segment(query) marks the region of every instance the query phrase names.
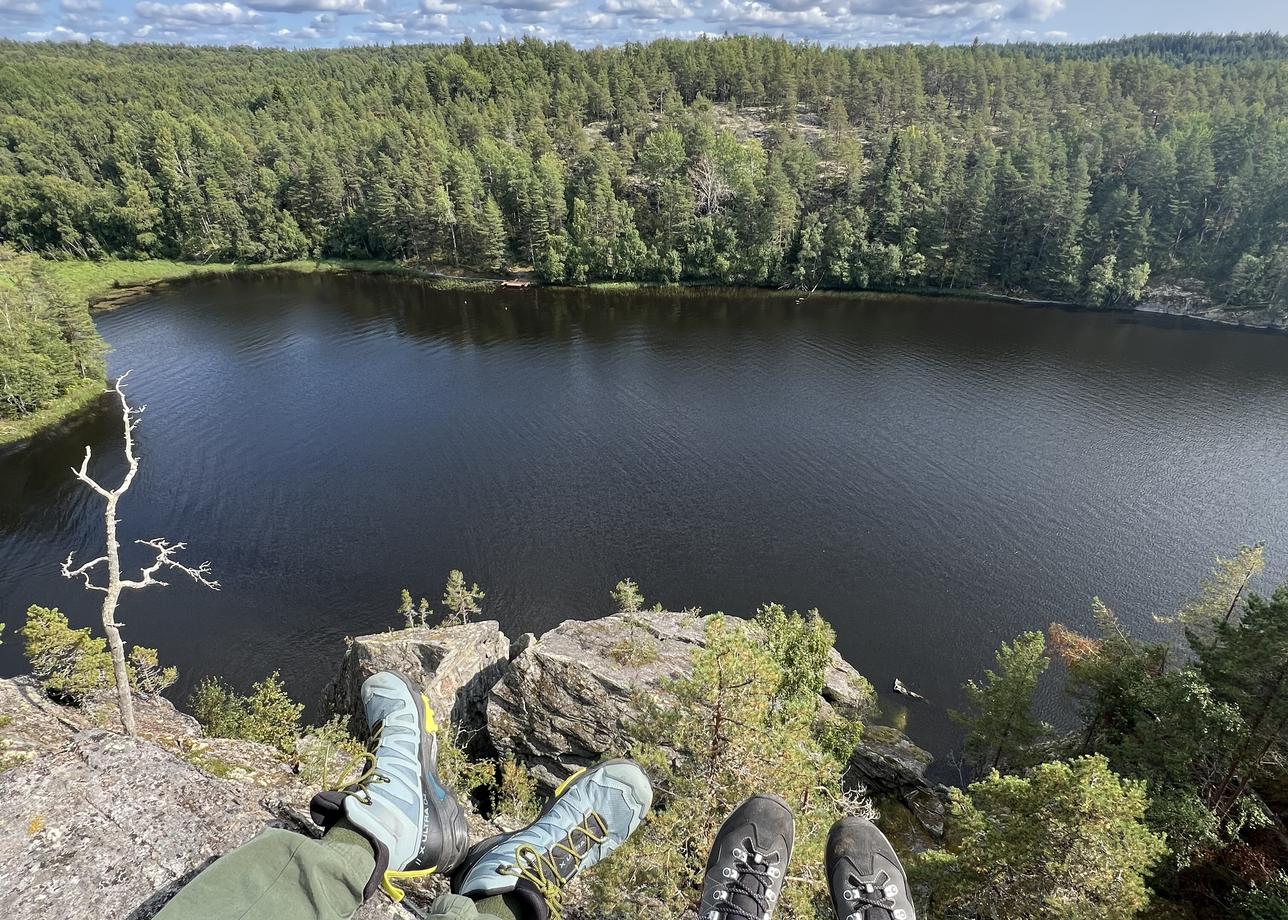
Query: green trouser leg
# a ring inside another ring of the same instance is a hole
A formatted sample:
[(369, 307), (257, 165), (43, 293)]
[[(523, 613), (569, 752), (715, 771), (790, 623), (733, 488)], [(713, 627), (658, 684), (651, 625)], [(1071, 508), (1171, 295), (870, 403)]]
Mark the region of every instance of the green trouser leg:
[(362, 904), (364, 888), (375, 869), (375, 857), (371, 845), (363, 836), (343, 826), (335, 826), (320, 840), (280, 829), (268, 829), (240, 847), (222, 857), (183, 888), (158, 914), (155, 920), (348, 920)]
[[(338, 824), (320, 840), (280, 829), (268, 829), (240, 847), (222, 857), (191, 881), (156, 915), (155, 920), (349, 920), (362, 905), (364, 889), (376, 866), (371, 844), (360, 833)], [(517, 912), (506, 905), (504, 897), (491, 897), (477, 904), (468, 898), (451, 894), (439, 897), (431, 907), (430, 915), (472, 920), (481, 919), (518, 920)]]
[(523, 920), (523, 915), (517, 904), (511, 905), (504, 896), (490, 897), (476, 902), (467, 897), (451, 894), (446, 894), (437, 898), (431, 906), (428, 915), (434, 917), (446, 917), (461, 920)]

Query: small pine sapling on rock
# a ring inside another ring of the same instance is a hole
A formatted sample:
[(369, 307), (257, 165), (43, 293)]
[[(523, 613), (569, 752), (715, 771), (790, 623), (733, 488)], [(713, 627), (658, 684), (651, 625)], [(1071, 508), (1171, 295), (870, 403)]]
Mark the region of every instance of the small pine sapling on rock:
[(636, 667), (654, 661), (658, 656), (658, 642), (651, 636), (640, 636), (644, 625), (639, 615), (646, 602), (636, 582), (628, 578), (619, 581), (611, 592), (611, 596), (617, 605), (619, 615), (623, 616), (629, 625), (629, 632), (609, 649), (609, 654), (621, 664)]

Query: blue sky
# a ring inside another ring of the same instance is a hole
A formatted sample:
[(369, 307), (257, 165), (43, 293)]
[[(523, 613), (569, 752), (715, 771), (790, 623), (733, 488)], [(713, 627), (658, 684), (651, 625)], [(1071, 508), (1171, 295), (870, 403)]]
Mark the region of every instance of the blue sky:
[(877, 44), (907, 41), (953, 43), (973, 40), (1089, 40), (1152, 31), (1288, 31), (1288, 0), (913, 0), (97, 0), (0, 0), (0, 35), (25, 40), (88, 40), (270, 45), (300, 47), (452, 41), (467, 36), (484, 42), (530, 34), (585, 46), (669, 36), (755, 32), (830, 43)]

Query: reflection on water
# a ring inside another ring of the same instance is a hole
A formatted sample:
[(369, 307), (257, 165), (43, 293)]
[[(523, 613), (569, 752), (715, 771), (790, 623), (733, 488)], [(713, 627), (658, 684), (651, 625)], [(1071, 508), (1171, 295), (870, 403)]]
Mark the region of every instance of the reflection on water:
[[(1143, 633), (1158, 630), (1149, 615), (1170, 609), (1219, 552), (1259, 538), (1270, 542), (1272, 576), (1288, 573), (1288, 338), (1172, 320), (947, 300), (774, 295), (713, 290), (638, 293), (573, 291), (441, 292), (394, 278), (281, 275), (195, 281), (100, 318), (114, 374), (132, 367), (132, 398), (148, 405), (138, 443), (144, 471), (122, 506), (125, 536), (188, 540), (193, 561), (209, 558), (225, 590), (215, 594), (181, 582), (126, 598), (126, 635), (181, 666), (180, 699), (204, 673), (223, 673), (241, 686), (277, 667), (299, 697), (315, 701), (349, 635), (393, 626), (400, 588), (435, 598), (448, 569), (461, 568), (488, 591), (484, 610), (514, 634), (609, 611), (608, 589), (623, 576), (639, 581), (650, 601), (746, 614), (768, 599), (821, 611), (837, 628), (841, 650), (883, 689), (898, 675), (932, 702), (889, 709), (921, 741), (944, 751), (957, 736), (942, 713), (1001, 640), (1059, 619), (1085, 625), (1090, 597), (1098, 593)], [(119, 477), (119, 420), (107, 405), (57, 435), (0, 456), (0, 619), (16, 629), (29, 602), (61, 605), (77, 623), (92, 623), (96, 598), (57, 576), (57, 561), (101, 541), (100, 507), (69, 475), (89, 443), (99, 477)], [(0, 645), (0, 670), (19, 670), (18, 643)], [(1053, 676), (1043, 701), (1054, 718), (1062, 705)]]

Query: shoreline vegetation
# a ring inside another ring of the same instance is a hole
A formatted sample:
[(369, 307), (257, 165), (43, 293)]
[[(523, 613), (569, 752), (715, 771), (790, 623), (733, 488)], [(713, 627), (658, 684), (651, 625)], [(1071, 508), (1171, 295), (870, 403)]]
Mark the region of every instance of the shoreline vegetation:
[[(98, 261), (78, 260), (50, 260), (43, 262), (49, 276), (73, 302), (85, 304), (92, 315), (124, 306), (163, 286), (195, 279), (270, 272), (323, 273), (358, 272), (412, 280), (442, 289), (492, 289), (516, 275), (532, 286), (552, 286), (522, 271), (489, 275), (436, 266), (416, 266), (389, 260), (334, 259), (302, 259), (273, 263), (197, 263), (163, 259), (131, 260), (111, 259)], [(814, 297), (938, 297), (1095, 312), (1128, 312), (1175, 316), (1255, 330), (1288, 331), (1288, 319), (1269, 310), (1221, 306), (1204, 299), (1172, 299), (1170, 303), (1145, 301), (1129, 306), (1111, 306), (1011, 295), (993, 291), (929, 288), (891, 290), (819, 288), (810, 291), (744, 286), (750, 292)], [(105, 391), (106, 377), (85, 377), (82, 382), (37, 411), (18, 419), (0, 419), (0, 450), (56, 430), (98, 401)], [(631, 290), (699, 289), (716, 285), (691, 282), (666, 283), (630, 281), (602, 281), (580, 285), (583, 289), (604, 292)]]
[[(1288, 244), (1283, 235), (1283, 189), (1288, 187), (1288, 37), (1264, 35), (1149, 35), (1090, 45), (1042, 44), (852, 48), (795, 44), (761, 35), (585, 49), (536, 40), (311, 51), (0, 42), (0, 82), (12, 90), (0, 105), (0, 234), (27, 294), (0, 279), (0, 305), (21, 321), (0, 332), (0, 420), (29, 418), (69, 395), (102, 355), (82, 300), (111, 298), (111, 288), (259, 265), (314, 270), (371, 267), (424, 278), (435, 265), (433, 284), (469, 285), (524, 269), (523, 277), (553, 285), (686, 285), (793, 291), (875, 291), (1089, 305), (1190, 315), (1225, 323), (1278, 326), (1288, 322)], [(65, 278), (72, 293), (44, 289), (46, 275)]]

